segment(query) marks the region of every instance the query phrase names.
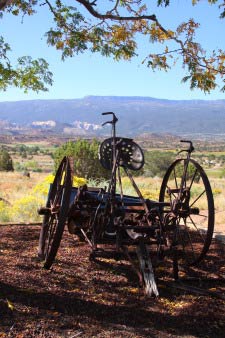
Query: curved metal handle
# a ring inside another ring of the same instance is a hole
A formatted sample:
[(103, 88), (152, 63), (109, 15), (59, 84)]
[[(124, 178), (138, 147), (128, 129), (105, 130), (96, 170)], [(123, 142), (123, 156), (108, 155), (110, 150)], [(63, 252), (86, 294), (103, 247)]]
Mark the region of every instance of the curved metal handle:
[(112, 115), (116, 115), (112, 112), (103, 112), (102, 115), (107, 115), (111, 114)]
[(118, 120), (118, 119), (114, 113), (112, 112), (103, 112), (102, 115), (113, 115), (113, 117), (112, 121), (107, 121), (102, 124), (102, 126), (106, 125), (107, 124), (114, 124), (115, 125)]
[(189, 144), (189, 148), (184, 150), (181, 150), (179, 153), (186, 151), (189, 153), (193, 152), (194, 150), (193, 144), (192, 141), (188, 140), (182, 140), (184, 139), (180, 140), (180, 142), (184, 143), (188, 143)]

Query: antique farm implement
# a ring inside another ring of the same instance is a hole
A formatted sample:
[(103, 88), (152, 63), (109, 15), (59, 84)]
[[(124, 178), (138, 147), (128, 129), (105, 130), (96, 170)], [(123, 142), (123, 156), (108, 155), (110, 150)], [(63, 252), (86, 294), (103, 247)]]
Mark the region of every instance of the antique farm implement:
[[(56, 256), (66, 223), (67, 224), (69, 232), (88, 242), (91, 248), (90, 258), (94, 259), (107, 252), (107, 248), (111, 248), (117, 258), (124, 254), (131, 261), (131, 265), (138, 274), (140, 282), (148, 295), (159, 295), (154, 275), (154, 269), (152, 265), (152, 258), (161, 260), (165, 255), (170, 254), (174, 261), (174, 274), (177, 274), (177, 263), (185, 265), (195, 265), (203, 259), (209, 248), (213, 234), (214, 224), (214, 206), (213, 197), (209, 181), (203, 169), (196, 161), (191, 158), (191, 154), (194, 149), (191, 141), (181, 140), (188, 144), (188, 148), (181, 151), (186, 153), (186, 156), (176, 159), (168, 168), (162, 182), (158, 202), (143, 197), (131, 174), (132, 170), (140, 170), (144, 164), (144, 156), (141, 148), (131, 139), (116, 136), (116, 124), (118, 120), (114, 113), (102, 113), (102, 115), (111, 115), (113, 120), (104, 122), (112, 125), (112, 137), (103, 141), (99, 149), (99, 158), (103, 167), (111, 171), (111, 178), (107, 188), (92, 188), (85, 185), (79, 188), (72, 186), (73, 176), (73, 159), (69, 157), (64, 157), (56, 173), (54, 181), (50, 188), (46, 205), (38, 212), (44, 216), (39, 239), (39, 257), (44, 260), (44, 268), (50, 268)], [(121, 176), (121, 169), (125, 172), (136, 192), (136, 196), (124, 195)], [(133, 252), (136, 252), (138, 266), (133, 257)]]

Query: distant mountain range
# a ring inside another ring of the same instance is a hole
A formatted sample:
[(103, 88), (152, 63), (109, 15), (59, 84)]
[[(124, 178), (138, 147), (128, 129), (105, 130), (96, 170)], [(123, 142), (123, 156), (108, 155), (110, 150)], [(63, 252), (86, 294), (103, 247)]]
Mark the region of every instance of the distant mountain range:
[(102, 112), (111, 111), (115, 113), (119, 119), (118, 126), (118, 131), (121, 135), (134, 136), (146, 133), (168, 133), (177, 135), (188, 134), (225, 134), (225, 100), (173, 100), (159, 99), (148, 97), (131, 97), (109, 96), (88, 96), (80, 99), (62, 100), (34, 100), (11, 102), (0, 102), (0, 112), (1, 130), (4, 125), (12, 126), (18, 126), (34, 128), (44, 128), (50, 130), (56, 130), (74, 134), (78, 132), (82, 134), (96, 134), (109, 132), (108, 128), (101, 128), (101, 124), (106, 121), (109, 117), (100, 115)]

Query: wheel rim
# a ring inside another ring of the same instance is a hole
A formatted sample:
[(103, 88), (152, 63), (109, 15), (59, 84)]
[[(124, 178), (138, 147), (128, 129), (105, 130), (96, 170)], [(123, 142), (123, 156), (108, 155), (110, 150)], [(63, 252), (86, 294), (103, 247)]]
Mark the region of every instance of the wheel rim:
[(46, 231), (45, 249), (44, 250), (44, 259), (47, 260), (50, 253), (50, 252), (56, 231), (57, 223), (56, 218), (54, 216), (50, 216), (48, 219), (47, 225), (48, 227), (48, 231)]
[(50, 209), (50, 214), (45, 216), (42, 225), (42, 227), (39, 239), (39, 255), (44, 261), (44, 268), (50, 268), (54, 260), (58, 250), (61, 240), (67, 217), (69, 206), (72, 183), (72, 172), (69, 158), (64, 157), (56, 173), (55, 178), (51, 186), (49, 194), (46, 205), (46, 207)]
[[(180, 260), (186, 265), (192, 265), (196, 264), (202, 260), (208, 251), (212, 239), (214, 226), (214, 206), (213, 197), (209, 181), (202, 167), (195, 161), (191, 159), (188, 166), (186, 175), (183, 186), (182, 193), (178, 192), (181, 184), (181, 177), (184, 171), (186, 160), (184, 159), (178, 159), (169, 168), (166, 173), (162, 183), (159, 200), (162, 202), (170, 202), (171, 205), (175, 205), (176, 201), (182, 201), (177, 207), (175, 221), (173, 218), (173, 230), (169, 232), (175, 242), (176, 242)], [(168, 211), (168, 214), (165, 213), (165, 219), (169, 214), (171, 208), (163, 211)]]

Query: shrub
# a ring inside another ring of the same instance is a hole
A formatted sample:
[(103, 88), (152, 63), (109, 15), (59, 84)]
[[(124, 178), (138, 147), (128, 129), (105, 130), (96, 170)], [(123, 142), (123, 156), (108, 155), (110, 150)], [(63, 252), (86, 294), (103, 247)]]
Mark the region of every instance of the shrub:
[[(46, 176), (43, 181), (39, 182), (33, 189), (32, 192), (44, 198), (47, 197), (49, 189), (50, 184), (53, 183), (54, 178), (54, 174), (50, 174)], [(75, 187), (79, 187), (87, 183), (87, 180), (83, 178), (75, 176), (73, 178), (73, 186)]]
[(70, 141), (66, 143), (60, 147), (56, 150), (53, 156), (55, 164), (55, 169), (56, 171), (61, 161), (64, 156), (72, 156), (74, 159), (74, 174), (79, 177), (83, 177), (86, 179), (92, 178), (97, 179), (109, 179), (111, 172), (103, 168), (100, 163), (98, 158), (98, 154), (99, 142), (94, 139), (91, 141), (83, 140), (79, 140), (75, 142)]
[(37, 210), (39, 207), (43, 205), (43, 199), (40, 197), (36, 195), (32, 195), (30, 194), (19, 199), (14, 202), (11, 208), (11, 211), (12, 219), (17, 222), (23, 222), (40, 221), (41, 217), (38, 215)]
[(174, 153), (170, 152), (154, 151), (147, 151), (149, 152), (145, 152), (145, 161), (144, 172), (144, 176), (155, 177), (153, 176), (163, 177), (170, 164), (171, 164), (174, 159)]
[(9, 222), (10, 220), (9, 210), (9, 206), (4, 201), (0, 201), (0, 221), (3, 222)]
[(8, 152), (6, 150), (2, 149), (0, 151), (0, 171), (11, 171), (15, 170), (13, 168), (13, 164), (12, 159)]

